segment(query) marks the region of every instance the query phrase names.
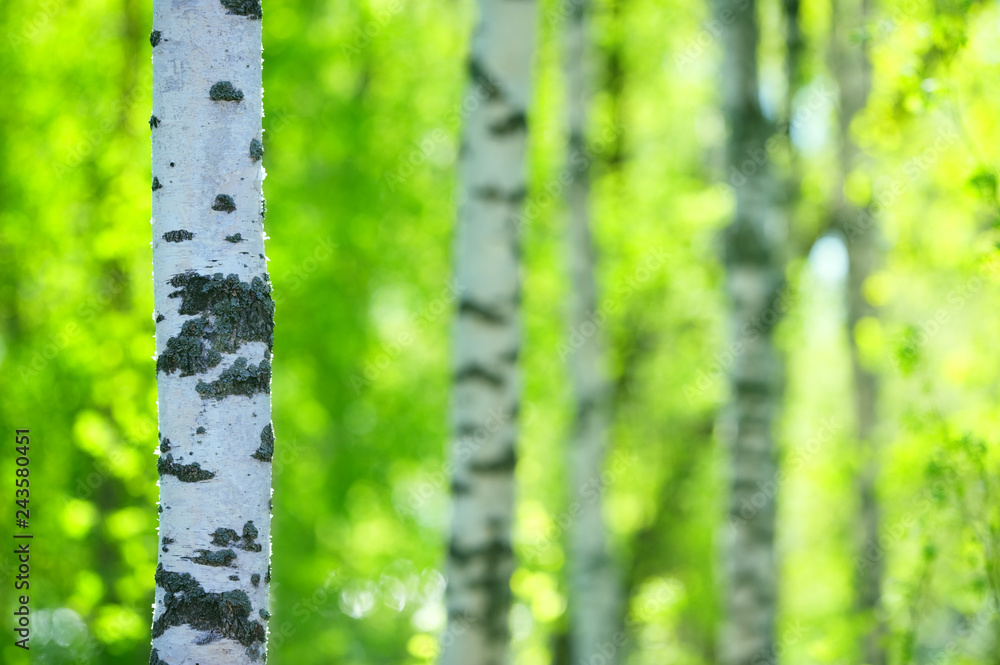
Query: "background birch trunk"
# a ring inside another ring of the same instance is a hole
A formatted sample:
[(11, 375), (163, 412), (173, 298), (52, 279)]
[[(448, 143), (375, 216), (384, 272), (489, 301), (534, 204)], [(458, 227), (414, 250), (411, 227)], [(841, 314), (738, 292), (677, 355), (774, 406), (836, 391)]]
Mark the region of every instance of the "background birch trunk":
[(841, 137), (837, 210), (837, 225), (844, 233), (849, 259), (847, 283), (847, 322), (854, 382), (853, 406), (859, 463), (855, 479), (858, 499), (856, 557), (856, 608), (861, 621), (860, 655), (866, 665), (884, 665), (886, 660), (881, 612), (881, 584), (883, 564), (879, 542), (880, 509), (876, 489), (879, 474), (878, 453), (875, 431), (878, 422), (879, 376), (862, 360), (857, 338), (859, 323), (865, 318), (878, 316), (877, 311), (864, 295), (864, 284), (880, 262), (880, 234), (877, 226), (872, 223), (872, 210), (867, 206), (853, 205), (844, 194), (844, 186), (852, 170), (864, 166), (865, 156), (851, 135), (851, 123), (866, 106), (871, 87), (871, 64), (868, 57), (868, 41), (857, 42), (852, 35), (866, 23), (869, 12), (869, 1), (846, 2), (839, 0), (834, 3), (832, 50), (833, 68), (840, 94), (839, 126)]
[(155, 0), (150, 41), (153, 47), (152, 216), (159, 424), (160, 521), (151, 663), (237, 665), (265, 660), (269, 587), (271, 463), (274, 439), (270, 419), (270, 372), (274, 308), (264, 254), (262, 179), (261, 6), (257, 0)]
[(611, 385), (607, 377), (606, 356), (602, 319), (598, 318), (598, 299), (595, 275), (595, 254), (590, 221), (590, 157), (587, 152), (586, 127), (590, 97), (587, 83), (590, 3), (585, 0), (566, 0), (565, 73), (567, 83), (569, 137), (566, 168), (575, 174), (567, 189), (569, 208), (568, 233), (568, 255), (570, 286), (570, 351), (568, 359), (575, 404), (575, 415), (569, 453), (569, 499), (573, 517), (569, 530), (570, 608), (571, 633), (570, 663), (589, 662), (598, 654), (606, 665), (618, 663), (622, 657), (613, 639), (621, 624), (621, 585), (618, 571), (609, 551), (603, 513), (602, 475), (605, 463), (611, 417)]
[(772, 124), (764, 118), (760, 108), (757, 63), (758, 28), (755, 15), (756, 3), (752, 1), (740, 5), (719, 4), (724, 56), (722, 76), (724, 109), (729, 131), (727, 150), (727, 178), (735, 186), (736, 214), (724, 235), (724, 259), (730, 304), (729, 327), (733, 360), (729, 373), (730, 400), (722, 429), (729, 460), (729, 501), (727, 522), (721, 530), (724, 600), (719, 649), (720, 664), (741, 665), (775, 661), (775, 620), (777, 605), (777, 568), (775, 548), (776, 460), (773, 428), (782, 400), (783, 368), (772, 334), (783, 310), (780, 293), (785, 282), (783, 250), (787, 234), (781, 192), (784, 187), (768, 160), (768, 142), (775, 139)]
[(479, 23), (473, 36), (469, 58), (470, 86), (466, 105), (472, 107), (464, 126), (459, 167), (459, 207), (455, 255), (459, 310), (455, 322), (452, 471), (453, 515), (447, 565), (447, 596), (448, 624), (442, 644), (442, 665), (499, 665), (507, 661), (509, 641), (510, 577), (514, 568), (512, 529), (514, 517), (514, 475), (520, 390), (517, 362), (521, 341), (520, 318), (520, 213), (526, 193), (526, 163), (527, 118), (537, 6), (530, 0), (479, 0)]

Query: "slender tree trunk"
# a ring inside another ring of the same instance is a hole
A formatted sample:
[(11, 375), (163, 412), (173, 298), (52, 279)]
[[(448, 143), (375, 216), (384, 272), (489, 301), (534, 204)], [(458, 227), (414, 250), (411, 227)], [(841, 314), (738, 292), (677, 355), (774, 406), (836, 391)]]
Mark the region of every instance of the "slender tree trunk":
[(456, 245), (456, 273), (459, 291), (457, 319), (455, 323), (452, 476), (453, 516), (447, 564), (448, 625), (442, 644), (442, 665), (501, 665), (508, 660), (510, 591), (509, 581), (515, 565), (512, 544), (517, 425), (520, 391), (517, 361), (520, 348), (520, 213), (526, 193), (527, 116), (537, 5), (531, 0), (479, 0), (480, 18), (472, 42), (469, 60), (471, 110), (465, 122), (460, 161), (460, 201)]
[(847, 322), (854, 380), (854, 404), (856, 435), (859, 446), (860, 465), (856, 479), (859, 504), (857, 518), (859, 539), (856, 571), (856, 607), (863, 624), (860, 653), (865, 665), (883, 665), (886, 661), (883, 639), (884, 630), (880, 619), (882, 564), (878, 542), (880, 514), (876, 490), (878, 463), (875, 435), (879, 389), (878, 375), (862, 362), (856, 337), (858, 324), (864, 318), (877, 316), (876, 310), (866, 298), (863, 289), (864, 283), (878, 265), (880, 258), (880, 236), (877, 227), (869, 223), (858, 224), (859, 219), (871, 220), (870, 208), (853, 206), (843, 194), (843, 185), (851, 171), (863, 163), (864, 155), (850, 135), (850, 125), (866, 104), (871, 88), (871, 71), (866, 42), (855, 44), (851, 38), (852, 31), (863, 25), (869, 13), (868, 0), (860, 0), (856, 3), (834, 2), (833, 66), (840, 93), (840, 126), (841, 138), (838, 211), (839, 223), (847, 242), (849, 265), (847, 284)]
[(595, 319), (598, 303), (594, 266), (595, 262), (589, 211), (589, 159), (586, 147), (586, 123), (589, 100), (587, 85), (588, 22), (589, 4), (586, 0), (566, 0), (567, 10), (565, 68), (568, 91), (569, 138), (567, 168), (575, 172), (567, 189), (569, 208), (568, 246), (571, 290), (570, 305), (570, 339), (573, 350), (568, 359), (574, 393), (575, 419), (569, 456), (570, 480), (569, 504), (576, 509), (569, 533), (571, 651), (570, 663), (588, 662), (598, 654), (606, 665), (614, 665), (620, 661), (619, 647), (612, 641), (621, 623), (621, 592), (619, 574), (608, 548), (600, 480), (604, 469), (611, 416), (611, 385), (607, 377), (606, 354), (601, 321)]
[(731, 396), (724, 431), (730, 462), (730, 492), (727, 523), (721, 532), (724, 585), (724, 609), (719, 650), (722, 665), (746, 665), (775, 661), (775, 621), (777, 602), (777, 569), (775, 547), (776, 460), (773, 427), (782, 400), (783, 374), (781, 359), (773, 339), (774, 328), (782, 311), (779, 296), (785, 280), (783, 250), (788, 231), (780, 195), (784, 186), (767, 160), (765, 147), (775, 129), (761, 114), (756, 60), (758, 36), (754, 1), (742, 9), (720, 2), (720, 11), (730, 13), (730, 21), (723, 15), (725, 51), (722, 76), (725, 113), (730, 133), (727, 149), (727, 174), (737, 174), (735, 217), (723, 236), (726, 285), (731, 302), (730, 321), (732, 362), (729, 379)]
[(159, 451), (160, 518), (151, 663), (221, 665), (262, 662), (266, 652), (269, 586), (271, 465), (274, 438), (270, 421), (270, 373), (274, 308), (264, 254), (262, 195), (261, 5), (255, 0), (154, 0), (152, 35), (154, 83), (152, 116), (153, 212), (152, 221), (160, 440)]

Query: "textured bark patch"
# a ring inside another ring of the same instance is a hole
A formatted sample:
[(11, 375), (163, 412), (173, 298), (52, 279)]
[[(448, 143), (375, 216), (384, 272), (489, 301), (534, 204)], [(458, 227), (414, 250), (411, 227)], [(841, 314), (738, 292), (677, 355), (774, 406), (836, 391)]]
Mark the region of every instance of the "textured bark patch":
[(214, 210), (230, 213), (236, 210), (235, 202), (230, 195), (220, 194), (216, 196), (216, 197), (211, 207)]
[(272, 461), (274, 449), (273, 425), (269, 424), (263, 428), (261, 435), (261, 444), (257, 451), (252, 454), (252, 458), (267, 462)]
[(157, 128), (160, 122), (160, 121), (157, 116), (153, 115), (151, 115), (149, 121), (148, 121), (151, 129)]
[(235, 233), (237, 234), (230, 235), (225, 238), (227, 241), (235, 244), (243, 241), (241, 233)]
[(259, 574), (255, 573), (251, 575), (251, 582), (254, 587), (260, 586), (259, 585), (261, 577)]
[(197, 564), (218, 567), (222, 567), (229, 566), (237, 557), (236, 553), (231, 549), (225, 549), (216, 551), (212, 551), (204, 549), (198, 549), (199, 556), (195, 557), (181, 557), (191, 561)]
[(266, 620), (270, 618), (270, 614), (267, 610), (263, 609), (259, 609), (259, 614), (261, 618)]
[(260, 140), (255, 138), (250, 141), (249, 154), (250, 158), (255, 162), (260, 160), (264, 153), (264, 149)]
[(161, 32), (157, 30), (153, 30), (150, 34), (150, 43), (152, 47), (156, 47), (160, 43), (161, 39)]
[(196, 390), (203, 399), (213, 399), (220, 400), (227, 396), (234, 395), (250, 396), (261, 393), (270, 393), (271, 370), (269, 361), (265, 359), (258, 365), (250, 365), (245, 357), (239, 357), (232, 366), (223, 371), (218, 379), (209, 383), (202, 381), (197, 382)]
[(245, 550), (245, 551), (258, 552), (262, 551), (262, 546), (255, 541), (259, 534), (252, 521), (247, 521), (243, 527), (242, 536), (238, 535), (235, 530), (227, 528), (218, 528), (212, 535), (212, 544), (222, 547), (230, 546)]
[(244, 96), (242, 91), (234, 87), (230, 81), (219, 81), (211, 86), (209, 93), (210, 99), (214, 101), (233, 101), (238, 102), (243, 100)]
[(163, 603), (164, 611), (153, 624), (152, 634), (154, 638), (161, 637), (169, 627), (187, 625), (196, 630), (207, 631), (214, 636), (230, 638), (247, 647), (264, 643), (265, 628), (259, 621), (251, 621), (249, 617), (252, 610), (252, 604), (244, 591), (236, 590), (219, 593), (209, 593), (188, 573), (167, 572), (159, 563), (155, 576), (156, 584), (166, 591)]
[(170, 443), (169, 439), (161, 437), (160, 442), (160, 446), (159, 448), (161, 453), (168, 453), (172, 447)]
[(159, 656), (157, 649), (152, 649), (150, 658), (149, 665), (169, 665), (166, 661), (162, 660)]
[(228, 14), (244, 16), (253, 20), (262, 18), (262, 9), (260, 0), (221, 0), (221, 4), (226, 8)]
[(158, 472), (160, 476), (169, 475), (173, 475), (183, 482), (197, 482), (210, 479), (215, 477), (215, 473), (200, 468), (200, 463), (193, 463), (188, 465), (184, 465), (174, 462), (172, 454), (168, 453), (159, 457), (157, 467)]
[(157, 190), (162, 188), (163, 187), (159, 180), (158, 181), (158, 177), (153, 177), (152, 182), (152, 188), (151, 186), (152, 191), (157, 191)]
[[(184, 322), (180, 334), (168, 340), (167, 347), (157, 359), (157, 371), (169, 374), (180, 369), (180, 376), (185, 377), (204, 372), (220, 363), (223, 355), (210, 344), (214, 334), (211, 324), (205, 316)], [(204, 344), (207, 339), (210, 345)]]
[(250, 282), (242, 282), (235, 273), (225, 277), (220, 273), (209, 276), (188, 272), (173, 277), (168, 284), (177, 288), (169, 297), (183, 299), (178, 313), (186, 315), (203, 315), (185, 322), (179, 335), (168, 340), (167, 347), (157, 360), (157, 371), (169, 373), (180, 370), (182, 377), (205, 372), (221, 363), (222, 353), (235, 353), (243, 343), (253, 341), (266, 343), (269, 350), (273, 345), (273, 324), (274, 306), (270, 285), (257, 276)]
[(180, 242), (190, 240), (194, 237), (193, 233), (187, 230), (175, 230), (164, 233), (163, 238), (166, 242)]

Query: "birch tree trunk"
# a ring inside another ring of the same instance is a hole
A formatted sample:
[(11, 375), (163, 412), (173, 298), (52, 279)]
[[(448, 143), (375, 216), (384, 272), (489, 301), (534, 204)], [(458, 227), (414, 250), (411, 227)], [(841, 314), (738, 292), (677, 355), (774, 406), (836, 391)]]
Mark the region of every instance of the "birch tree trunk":
[(154, 0), (152, 36), (154, 80), (152, 130), (152, 215), (159, 423), (160, 517), (151, 664), (237, 665), (264, 661), (266, 653), (270, 543), (271, 460), (274, 440), (270, 419), (270, 386), (274, 307), (264, 253), (262, 167), (261, 7), (258, 0)]
[(571, 636), (570, 663), (588, 663), (598, 654), (606, 665), (617, 665), (621, 656), (613, 639), (621, 623), (621, 592), (619, 575), (608, 549), (601, 490), (601, 479), (604, 468), (611, 416), (611, 386), (606, 374), (606, 354), (602, 331), (603, 321), (596, 319), (598, 301), (594, 267), (595, 262), (589, 211), (589, 158), (586, 147), (586, 125), (589, 97), (587, 85), (588, 23), (589, 3), (585, 0), (566, 0), (566, 33), (565, 72), (567, 81), (569, 138), (566, 169), (574, 174), (567, 188), (569, 208), (568, 245), (571, 290), (570, 303), (570, 353), (568, 358), (575, 403), (575, 417), (569, 457), (570, 479), (570, 509), (573, 519), (569, 529), (570, 605)]
[(472, 107), (464, 126), (460, 162), (459, 204), (456, 243), (456, 272), (459, 294), (454, 343), (454, 368), (452, 471), (453, 515), (447, 563), (448, 625), (442, 643), (442, 665), (501, 665), (507, 661), (509, 640), (510, 577), (513, 571), (512, 527), (514, 516), (514, 474), (520, 389), (517, 362), (520, 346), (519, 216), (526, 193), (526, 163), (527, 117), (537, 5), (531, 0), (478, 0), (479, 22), (473, 37), (469, 59), (470, 86), (466, 108)]
[(862, 361), (856, 337), (859, 322), (868, 317), (877, 317), (877, 312), (864, 295), (864, 283), (878, 265), (880, 258), (880, 235), (873, 223), (871, 209), (852, 205), (843, 194), (843, 186), (852, 170), (863, 165), (865, 156), (850, 134), (851, 123), (866, 106), (871, 87), (871, 65), (867, 54), (868, 42), (855, 43), (851, 38), (852, 30), (864, 25), (869, 15), (869, 0), (847, 3), (842, 1), (834, 2), (833, 66), (840, 94), (840, 132), (838, 224), (847, 242), (849, 265), (847, 284), (847, 322), (854, 381), (855, 436), (858, 442), (860, 465), (856, 478), (856, 490), (858, 494), (856, 577), (855, 605), (862, 622), (862, 637), (859, 651), (865, 665), (883, 665), (886, 661), (883, 626), (879, 615), (881, 610), (881, 583), (883, 563), (879, 542), (880, 511), (876, 491), (878, 472), (878, 450), (875, 437), (879, 391), (878, 375)]
[(725, 49), (722, 76), (724, 110), (728, 122), (727, 174), (735, 186), (736, 213), (724, 236), (726, 286), (731, 303), (729, 321), (733, 361), (729, 372), (730, 400), (722, 432), (728, 449), (730, 490), (727, 523), (721, 531), (724, 584), (724, 613), (720, 634), (719, 654), (722, 665), (748, 665), (775, 661), (775, 620), (777, 601), (777, 569), (775, 547), (776, 460), (773, 428), (781, 403), (784, 369), (772, 335), (781, 313), (780, 292), (784, 284), (784, 247), (787, 231), (781, 199), (782, 181), (775, 176), (765, 150), (775, 130), (761, 113), (756, 59), (758, 38), (755, 4), (752, 0), (745, 7), (719, 2), (720, 22), (725, 26), (722, 38)]

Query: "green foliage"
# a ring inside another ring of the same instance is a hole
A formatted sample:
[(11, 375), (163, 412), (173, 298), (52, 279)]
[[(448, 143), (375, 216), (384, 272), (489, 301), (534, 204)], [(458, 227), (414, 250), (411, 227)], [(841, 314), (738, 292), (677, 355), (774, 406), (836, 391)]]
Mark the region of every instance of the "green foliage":
[[(454, 182), (473, 9), (470, 3), (323, 2), (268, 3), (264, 30), (266, 133), (247, 149), (266, 165), (268, 256), (277, 307), (273, 365), (274, 431), (262, 435), (261, 455), (274, 456), (273, 597), (269, 625), (272, 663), (431, 663), (444, 620), (440, 569), (447, 514), (451, 235), (455, 214)], [(0, 118), (0, 432), (32, 428), (32, 592), (38, 662), (124, 664), (148, 660), (156, 553), (157, 442), (149, 216), (150, 9), (132, 0), (65, 4), (28, 0), (4, 5), (0, 62), (7, 97)], [(982, 609), (1000, 599), (996, 341), (1000, 332), (997, 245), (1000, 94), (994, 84), (1000, 9), (979, 2), (884, 1), (850, 44), (872, 49), (874, 94), (851, 130), (870, 158), (852, 166), (844, 190), (853, 204), (873, 204), (884, 241), (885, 261), (864, 287), (880, 314), (857, 331), (867, 362), (882, 378), (879, 499), (882, 510), (883, 603), (892, 663), (928, 662), (954, 648), (950, 663), (986, 663), (997, 646), (997, 620)], [(607, 477), (601, 480), (608, 522), (629, 595), (629, 664), (712, 663), (719, 614), (715, 559), (724, 510), (723, 455), (713, 436), (729, 362), (717, 234), (730, 216), (734, 192), (721, 168), (724, 133), (716, 89), (718, 54), (702, 3), (600, 0), (594, 3), (594, 97), (590, 136), (601, 306), (595, 317), (610, 342), (616, 413)], [(787, 475), (777, 484), (782, 562), (781, 648), (785, 662), (853, 663), (859, 626), (850, 597), (856, 567), (854, 474), (861, 464), (851, 423), (851, 384), (842, 287), (798, 251), (789, 270), (791, 313), (778, 332), (790, 374), (780, 438)], [(550, 664), (567, 624), (565, 444), (568, 432), (565, 218), (560, 175), (566, 168), (560, 3), (542, 2), (529, 161), (532, 185), (523, 219), (525, 351), (513, 629), (518, 664)], [(807, 46), (800, 141), (802, 197), (792, 236), (822, 236), (834, 192), (836, 106), (824, 62), (831, 16), (824, 3), (802, 3)], [(762, 3), (764, 108), (780, 109), (782, 52), (778, 3)], [(11, 556), (0, 555), (1, 602), (10, 604)], [(13, 476), (14, 458), (7, 446), (0, 458), (0, 486)], [(21, 662), (9, 641), (0, 646), (0, 661)], [(788, 140), (768, 157), (788, 166)]]

